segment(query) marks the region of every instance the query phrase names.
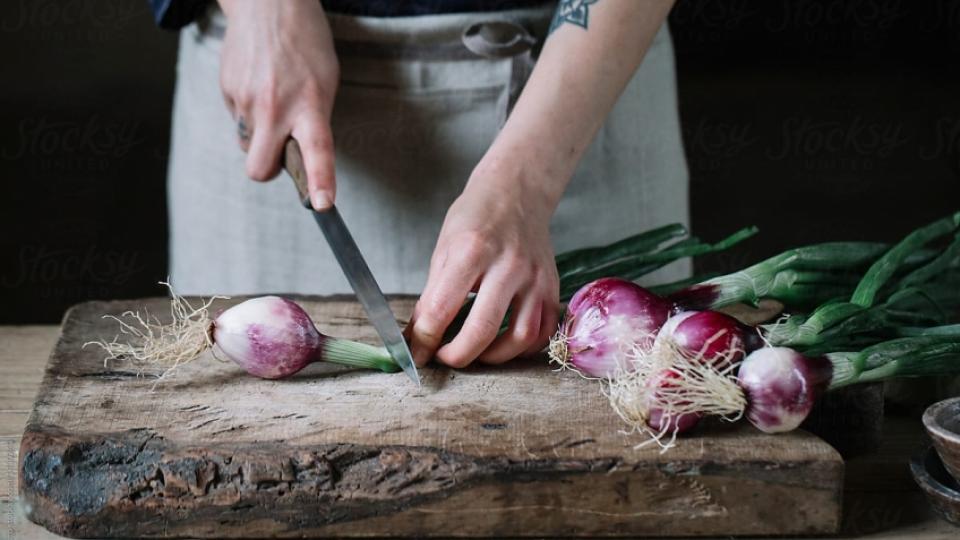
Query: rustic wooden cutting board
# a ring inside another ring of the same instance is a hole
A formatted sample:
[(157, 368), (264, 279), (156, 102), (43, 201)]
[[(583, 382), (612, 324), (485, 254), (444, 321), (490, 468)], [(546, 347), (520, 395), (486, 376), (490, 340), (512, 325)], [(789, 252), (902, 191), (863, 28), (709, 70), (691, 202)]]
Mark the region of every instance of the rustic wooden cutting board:
[[(262, 381), (206, 354), (161, 381), (119, 364), (104, 365), (102, 352), (82, 343), (116, 334), (116, 324), (100, 316), (146, 307), (156, 315), (166, 314), (166, 299), (136, 301), (84, 303), (68, 313), (25, 432), (20, 453), (20, 490), (30, 519), (58, 533), (78, 537), (465, 536), (795, 535), (835, 533), (839, 527), (843, 464), (838, 454), (820, 439), (803, 432), (769, 437), (745, 425), (709, 425), (663, 455), (655, 448), (633, 449), (640, 437), (626, 434), (597, 385), (570, 372), (553, 372), (542, 358), (470, 370), (424, 369), (424, 387), (419, 391), (404, 376), (315, 365), (286, 381)], [(358, 304), (341, 298), (304, 300), (303, 305), (326, 334), (377, 342)], [(395, 312), (405, 318), (413, 305), (408, 298), (393, 301)]]

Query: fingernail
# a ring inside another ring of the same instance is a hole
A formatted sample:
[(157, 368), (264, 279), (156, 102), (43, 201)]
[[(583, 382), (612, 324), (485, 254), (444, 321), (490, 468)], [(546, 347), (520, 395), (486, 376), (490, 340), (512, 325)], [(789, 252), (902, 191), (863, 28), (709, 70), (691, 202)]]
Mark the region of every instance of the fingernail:
[(312, 193), (311, 198), (313, 206), (315, 210), (325, 210), (329, 208), (333, 205), (333, 202), (329, 192), (325, 190), (317, 190)]

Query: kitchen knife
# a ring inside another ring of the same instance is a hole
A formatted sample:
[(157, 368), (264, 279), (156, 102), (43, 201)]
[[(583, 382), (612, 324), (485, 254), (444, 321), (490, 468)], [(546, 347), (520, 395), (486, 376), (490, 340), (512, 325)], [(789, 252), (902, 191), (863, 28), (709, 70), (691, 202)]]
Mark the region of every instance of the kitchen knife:
[(299, 145), (295, 139), (290, 138), (286, 144), (283, 160), (284, 167), (293, 179), (302, 203), (313, 215), (347, 279), (392, 358), (419, 387), (420, 379), (407, 344), (382, 292), (367, 265), (360, 251), (335, 206), (325, 211), (319, 212), (312, 209), (307, 184), (307, 178)]

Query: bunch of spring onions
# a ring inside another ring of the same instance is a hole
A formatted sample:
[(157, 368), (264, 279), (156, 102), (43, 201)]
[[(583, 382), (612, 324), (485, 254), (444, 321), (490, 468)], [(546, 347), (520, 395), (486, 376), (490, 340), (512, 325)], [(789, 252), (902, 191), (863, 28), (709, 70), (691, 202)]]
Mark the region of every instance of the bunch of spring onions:
[[(571, 299), (559, 333), (551, 342), (551, 360), (591, 377), (602, 378), (613, 408), (630, 425), (668, 448), (679, 434), (695, 426), (703, 416), (715, 415), (732, 421), (744, 416), (762, 431), (775, 432), (793, 430), (804, 420), (821, 392), (855, 383), (897, 377), (960, 373), (960, 325), (949, 325), (959, 319), (960, 290), (956, 287), (960, 258), (959, 212), (914, 231), (894, 247), (861, 243), (832, 243), (791, 250), (739, 272), (715, 278), (660, 296), (622, 278), (602, 278), (584, 286)], [(752, 303), (768, 296), (782, 301), (789, 309), (821, 302), (810, 314), (798, 312), (769, 325), (750, 327), (712, 309), (736, 302)], [(956, 235), (946, 249), (930, 247), (950, 235)], [(849, 279), (861, 268), (858, 281)]]

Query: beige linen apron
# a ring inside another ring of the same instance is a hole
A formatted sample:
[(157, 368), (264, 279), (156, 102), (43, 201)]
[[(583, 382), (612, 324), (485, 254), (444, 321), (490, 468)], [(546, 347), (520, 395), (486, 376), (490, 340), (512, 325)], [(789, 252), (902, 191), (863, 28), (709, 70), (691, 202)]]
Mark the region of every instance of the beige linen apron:
[[(336, 147), (337, 204), (384, 292), (419, 293), (425, 283), (430, 256), (446, 212), (497, 133), (530, 68), (530, 45), (544, 40), (553, 6), (496, 12), (386, 18), (329, 15), (342, 71), (332, 122)], [(245, 154), (238, 148), (235, 123), (225, 108), (219, 86), (219, 56), (226, 19), (216, 9), (181, 33), (169, 176), (171, 282), (182, 294), (339, 293), (351, 291), (310, 215), (299, 205), (292, 182), (284, 175), (270, 183), (256, 183), (245, 178)], [(643, 63), (583, 159), (551, 223), (553, 242), (558, 251), (607, 242), (666, 223), (688, 221), (686, 168), (679, 129), (672, 44), (665, 26), (657, 35)], [(686, 261), (661, 270), (649, 279), (659, 281), (689, 275)]]

